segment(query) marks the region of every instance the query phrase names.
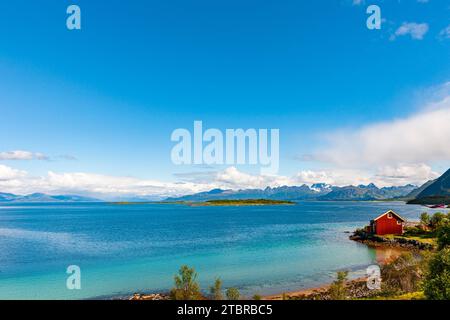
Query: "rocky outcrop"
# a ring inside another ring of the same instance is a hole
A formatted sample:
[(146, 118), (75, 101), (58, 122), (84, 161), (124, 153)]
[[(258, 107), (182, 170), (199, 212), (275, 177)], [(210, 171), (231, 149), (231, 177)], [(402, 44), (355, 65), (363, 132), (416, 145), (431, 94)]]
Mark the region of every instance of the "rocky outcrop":
[(167, 295), (161, 294), (155, 293), (157, 294), (142, 294), (136, 293), (131, 297), (130, 296), (129, 300), (169, 300), (169, 296)]
[[(349, 281), (345, 284), (346, 292), (347, 292), (346, 299), (350, 300), (353, 299), (360, 299), (369, 298), (377, 296), (381, 292), (378, 290), (372, 290), (367, 287), (366, 279), (359, 279), (355, 280)], [(297, 295), (284, 295), (284, 299), (289, 300), (333, 300), (329, 292), (329, 287), (325, 288), (319, 289), (313, 291), (309, 293)]]
[(402, 248), (414, 250), (433, 250), (434, 246), (431, 244), (422, 242), (418, 240), (414, 239), (409, 239), (405, 237), (398, 237), (390, 238), (371, 234), (361, 230), (357, 230), (348, 239), (356, 241), (369, 245), (378, 246), (400, 247)]

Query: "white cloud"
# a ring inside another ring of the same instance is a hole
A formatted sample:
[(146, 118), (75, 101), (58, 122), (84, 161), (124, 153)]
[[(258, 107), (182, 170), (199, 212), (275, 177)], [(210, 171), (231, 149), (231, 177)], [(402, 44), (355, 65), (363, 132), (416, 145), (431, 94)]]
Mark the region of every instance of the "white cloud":
[(395, 40), (397, 37), (402, 36), (410, 35), (412, 39), (418, 40), (422, 40), (429, 29), (429, 27), (427, 23), (404, 22), (395, 32), (391, 37), (390, 40)]
[(49, 158), (45, 155), (41, 153), (36, 153), (28, 151), (17, 150), (13, 151), (0, 152), (0, 160), (35, 160), (33, 159), (40, 160), (48, 160)]
[(215, 188), (230, 189), (242, 189), (255, 188), (262, 189), (268, 186), (275, 187), (318, 183), (322, 182), (338, 186), (366, 184), (373, 182), (379, 187), (397, 185), (404, 185), (408, 183), (420, 184), (430, 179), (437, 177), (437, 173), (433, 172), (430, 167), (423, 164), (417, 165), (406, 165), (398, 167), (383, 167), (373, 174), (365, 170), (351, 169), (337, 169), (301, 171), (292, 176), (282, 176), (254, 175), (242, 172), (233, 166), (218, 172), (211, 172), (208, 181), (194, 182), (165, 182), (153, 180), (147, 180), (130, 177), (109, 176), (91, 173), (60, 173), (50, 172), (45, 176), (35, 177), (23, 171), (0, 165), (0, 191), (18, 194), (27, 194), (37, 192), (52, 194), (76, 194), (92, 196), (107, 200), (112, 199), (131, 197), (143, 197), (162, 198), (208, 191)]
[(3, 181), (9, 181), (15, 179), (21, 178), (25, 176), (26, 176), (27, 173), (24, 171), (19, 170), (15, 169), (9, 167), (4, 165), (0, 165), (0, 183)]
[(211, 181), (214, 184), (218, 187), (229, 189), (258, 188), (264, 188), (268, 186), (276, 187), (286, 185), (295, 185), (295, 180), (289, 177), (277, 175), (253, 175), (239, 171), (236, 167), (230, 167), (222, 171), (217, 172)]
[(379, 167), (372, 172), (371, 170), (359, 169), (336, 168), (321, 170), (306, 170), (300, 171), (292, 176), (275, 176), (251, 175), (240, 171), (233, 167), (228, 168), (223, 171), (217, 173), (210, 181), (212, 187), (225, 189), (264, 188), (268, 186), (275, 187), (283, 186), (311, 185), (315, 183), (325, 183), (336, 186), (356, 185), (374, 183), (379, 187), (390, 186), (398, 186), (410, 184), (420, 185), (429, 180), (437, 178), (439, 174), (433, 171), (430, 167), (425, 164), (401, 164), (397, 166), (389, 166)]
[(450, 95), (439, 102), (427, 105), (422, 111), (405, 118), (368, 125), (357, 130), (331, 133), (328, 137), (329, 146), (316, 152), (315, 159), (321, 161), (328, 162), (343, 167), (358, 168), (391, 165), (397, 165), (401, 163), (432, 163), (438, 161), (450, 161), (450, 155), (449, 140), (450, 134)]
[(352, 3), (353, 5), (358, 6), (363, 4), (366, 2), (363, 0), (353, 0)]
[(401, 164), (397, 166), (386, 166), (379, 169), (375, 177), (374, 181), (380, 181), (380, 183), (384, 183), (386, 185), (401, 185), (412, 184), (419, 185), (429, 180), (435, 179), (439, 177), (438, 173), (433, 171), (431, 167), (427, 165), (422, 163), (423, 164)]
[(450, 39), (450, 25), (448, 26), (442, 30), (441, 31), (439, 34), (439, 37), (442, 39)]
[(60, 173), (50, 172), (45, 176), (33, 176), (25, 171), (14, 169), (0, 164), (0, 192), (8, 192), (16, 194), (26, 194), (38, 192), (53, 194), (78, 194), (96, 196), (102, 198), (111, 198), (123, 196), (143, 196), (152, 195), (169, 196), (175, 194), (180, 194), (203, 191), (206, 190), (200, 185), (189, 183), (176, 183), (147, 180), (129, 177), (110, 176), (90, 173)]
[(296, 174), (294, 178), (296, 184), (305, 184), (310, 185), (316, 183), (326, 183), (332, 185), (338, 186), (353, 185), (366, 184), (371, 183), (370, 179), (370, 175), (365, 172), (359, 170), (347, 169), (328, 169), (324, 170), (307, 170), (301, 171)]
[(338, 186), (357, 185), (373, 183), (379, 187), (392, 186), (402, 186), (408, 184), (421, 185), (431, 179), (437, 178), (439, 174), (435, 172), (428, 166), (424, 164), (403, 164), (396, 166), (389, 166), (379, 167), (372, 172), (373, 170), (337, 168), (325, 170), (313, 171), (300, 171), (294, 178), (294, 184), (305, 184), (310, 185), (314, 183), (322, 182), (332, 185)]
[(175, 194), (180, 194), (194, 192), (204, 191), (201, 185), (197, 185), (192, 183), (180, 183), (164, 182), (153, 180), (148, 180), (131, 177), (110, 176), (91, 173), (61, 173), (49, 172), (47, 176), (40, 180), (41, 185), (50, 192), (67, 193), (87, 193), (100, 196), (112, 197), (119, 196), (147, 196), (152, 195), (169, 196)]

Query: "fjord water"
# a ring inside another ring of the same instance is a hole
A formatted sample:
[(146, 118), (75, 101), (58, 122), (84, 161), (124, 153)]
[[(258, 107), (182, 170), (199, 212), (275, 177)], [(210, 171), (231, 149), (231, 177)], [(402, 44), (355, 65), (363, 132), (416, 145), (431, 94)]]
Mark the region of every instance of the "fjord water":
[[(172, 285), (174, 275), (182, 264), (196, 267), (202, 288), (207, 290), (216, 277), (221, 277), (224, 287), (237, 286), (245, 295), (277, 293), (311, 287), (330, 282), (337, 270), (350, 270), (353, 277), (362, 275), (367, 266), (376, 262), (376, 251), (361, 244), (348, 240), (348, 232), (365, 225), (370, 220), (389, 209), (393, 209), (410, 220), (416, 220), (424, 208), (397, 202), (303, 202), (290, 206), (214, 207), (193, 207), (182, 205), (157, 204), (121, 205), (101, 203), (81, 204), (13, 204), (0, 206), (0, 299), (75, 299), (122, 296), (138, 292), (166, 292)], [(81, 290), (67, 290), (66, 285), (66, 267), (77, 264), (81, 269)]]

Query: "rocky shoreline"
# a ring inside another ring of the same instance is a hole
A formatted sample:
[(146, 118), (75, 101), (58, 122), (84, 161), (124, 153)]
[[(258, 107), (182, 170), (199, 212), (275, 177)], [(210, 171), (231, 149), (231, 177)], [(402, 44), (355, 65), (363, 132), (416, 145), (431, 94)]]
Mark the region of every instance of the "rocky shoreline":
[[(287, 293), (265, 297), (262, 299), (267, 300), (332, 300), (331, 294), (329, 292), (330, 285), (324, 285), (324, 286), (316, 288)], [(373, 297), (379, 294), (379, 290), (372, 290), (368, 289), (367, 284), (367, 278), (360, 278), (348, 281), (344, 284), (347, 292), (347, 299), (364, 299)]]
[(145, 294), (135, 293), (134, 295), (127, 300), (169, 300), (169, 296), (165, 294), (156, 293), (152, 294)]
[[(384, 237), (368, 233), (363, 230), (357, 230), (349, 236), (350, 240), (356, 241), (375, 248), (388, 248), (397, 249), (401, 252), (405, 251), (434, 250), (435, 248), (433, 244), (425, 243), (415, 239), (409, 239), (405, 237)], [(262, 297), (263, 300), (331, 300), (331, 296), (329, 292), (330, 284), (319, 287), (269, 296)], [(345, 284), (348, 299), (366, 299), (374, 297), (379, 294), (379, 290), (370, 290), (367, 286), (367, 278), (359, 278), (352, 280), (346, 281)], [(146, 294), (136, 293), (127, 300), (170, 300), (169, 294), (159, 293)], [(380, 264), (388, 263), (389, 258), (384, 261), (379, 261)]]
[(434, 250), (434, 245), (427, 243), (422, 242), (414, 239), (410, 239), (402, 237), (396, 237), (390, 238), (371, 234), (364, 231), (357, 230), (348, 238), (351, 240), (366, 244), (366, 245), (373, 246), (397, 247), (410, 250)]
[[(329, 291), (330, 284), (319, 287), (298, 291), (263, 297), (262, 300), (332, 300)], [(358, 278), (358, 279), (346, 281), (345, 286), (348, 294), (347, 299), (360, 299), (369, 298), (374, 296), (379, 292), (376, 290), (369, 290), (366, 283), (368, 279), (364, 278)], [(127, 300), (134, 301), (147, 301), (170, 300), (169, 295), (160, 293), (144, 294), (136, 293)]]

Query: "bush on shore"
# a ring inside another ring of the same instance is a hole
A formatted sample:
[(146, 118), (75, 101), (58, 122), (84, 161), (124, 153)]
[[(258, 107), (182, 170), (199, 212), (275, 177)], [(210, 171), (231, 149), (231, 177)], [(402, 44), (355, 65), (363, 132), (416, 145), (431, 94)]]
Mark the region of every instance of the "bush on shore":
[(233, 287), (227, 289), (226, 294), (228, 300), (239, 300), (240, 298), (240, 293), (238, 289)]
[(345, 284), (346, 279), (347, 281), (348, 271), (339, 271), (337, 274), (337, 280), (332, 283), (328, 291), (329, 295), (332, 300), (343, 300), (347, 299), (347, 298), (348, 293)]
[(179, 269), (179, 274), (174, 276), (175, 286), (171, 291), (170, 294), (171, 299), (176, 300), (198, 300), (202, 298), (199, 285), (197, 281), (197, 274), (194, 269), (184, 265)]
[(212, 300), (223, 300), (222, 287), (222, 282), (220, 278), (216, 278), (214, 285), (211, 287), (210, 288), (210, 292)]
[(430, 261), (429, 266), (426, 277), (424, 283), (424, 292), (427, 299), (436, 300), (450, 300), (450, 248), (447, 247), (438, 252)]
[(437, 233), (437, 237), (438, 249), (440, 250), (450, 246), (450, 223), (448, 223), (438, 228)]

